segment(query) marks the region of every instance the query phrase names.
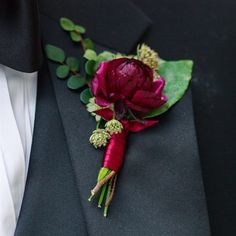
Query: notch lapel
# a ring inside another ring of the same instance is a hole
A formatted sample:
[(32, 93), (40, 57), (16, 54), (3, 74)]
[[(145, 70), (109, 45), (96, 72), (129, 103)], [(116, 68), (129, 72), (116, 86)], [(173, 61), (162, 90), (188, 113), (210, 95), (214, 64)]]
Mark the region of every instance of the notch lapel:
[(80, 231), (80, 235), (87, 235), (86, 223), (84, 220), (83, 212), (81, 208), (80, 199), (76, 186), (76, 182), (74, 176), (68, 151), (67, 142), (65, 136), (52, 85), (47, 67), (45, 64), (39, 73), (38, 82), (38, 89), (36, 111), (34, 133), (29, 168), (23, 201), (15, 233), (15, 236), (36, 235), (76, 236)]
[[(88, 203), (89, 190), (94, 186), (101, 163), (103, 152), (94, 149), (88, 142), (91, 133), (95, 127), (94, 121), (80, 101), (78, 92), (69, 91), (66, 87), (65, 81), (58, 80), (55, 75), (56, 64), (49, 62), (49, 67), (64, 128), (71, 159), (77, 182), (80, 198), (89, 235), (103, 235), (104, 233), (112, 235), (177, 235), (207, 236), (209, 232), (206, 208), (196, 143), (190, 91), (180, 103), (161, 121), (161, 125), (157, 125), (151, 129), (146, 130), (139, 134), (131, 135), (129, 139), (129, 144), (126, 154), (125, 164), (119, 175), (116, 194), (110, 210), (108, 219), (104, 219), (101, 212), (96, 206), (96, 201)], [(44, 43), (50, 43), (63, 48), (69, 56), (78, 55), (82, 56), (82, 52), (68, 40), (68, 35), (59, 28), (58, 22), (44, 15), (41, 20), (44, 31)], [(72, 19), (79, 23), (79, 19)], [(103, 49), (97, 45), (97, 49)]]
[(88, 0), (84, 1), (76, 0), (50, 0), (52, 1), (44, 0), (39, 0), (39, 5), (41, 13), (51, 17), (57, 22), (62, 17), (67, 17), (82, 25), (86, 28), (87, 35), (92, 38), (94, 42), (124, 53), (130, 53), (131, 50), (135, 48), (137, 43), (139, 43), (141, 38), (151, 25), (151, 20), (138, 8), (129, 0)]
[[(55, 78), (54, 72), (49, 76), (47, 67), (45, 63), (39, 74), (39, 81), (34, 132), (30, 163), (24, 197), (20, 214), (15, 233), (15, 236), (34, 235), (87, 235), (89, 226), (87, 226), (86, 219), (94, 219), (86, 215), (82, 209), (81, 202), (87, 203), (87, 191), (94, 183), (100, 163), (91, 160), (87, 163), (82, 157), (88, 158), (92, 156), (99, 158), (99, 154), (89, 146), (87, 152), (87, 143), (79, 141), (80, 139), (87, 141), (90, 130), (84, 129), (87, 127), (93, 128), (93, 122), (92, 118), (88, 116), (87, 112), (79, 113), (84, 109), (78, 99), (78, 94), (72, 93), (65, 88), (65, 84)], [(75, 47), (69, 48), (65, 46), (69, 43), (67, 36), (61, 34), (61, 30), (58, 34), (58, 25), (47, 17), (42, 15), (42, 24), (45, 29), (44, 34), (58, 37), (58, 40), (52, 41), (48, 39), (51, 43), (55, 43), (59, 42), (69, 50), (75, 52)], [(58, 96), (55, 101), (54, 88)], [(91, 122), (85, 125), (81, 120)], [(132, 45), (132, 43), (126, 45), (129, 49)], [(61, 35), (65, 40), (60, 40)], [(52, 89), (51, 78), (54, 86)], [(78, 153), (80, 158), (77, 161)], [(68, 143), (70, 148), (68, 153)], [(52, 64), (50, 68), (52, 73)], [(82, 136), (78, 136), (81, 132)], [(93, 172), (93, 176), (89, 175)], [(84, 190), (81, 194), (81, 189)], [(79, 198), (83, 196), (82, 200)], [(64, 103), (63, 96), (65, 97)]]

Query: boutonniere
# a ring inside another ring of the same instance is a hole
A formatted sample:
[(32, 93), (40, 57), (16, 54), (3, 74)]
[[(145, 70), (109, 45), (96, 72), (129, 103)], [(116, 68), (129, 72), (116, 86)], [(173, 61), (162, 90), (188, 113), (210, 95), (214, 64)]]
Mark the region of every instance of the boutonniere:
[(60, 25), (63, 30), (67, 31), (72, 41), (80, 44), (84, 51), (83, 57), (84, 61), (84, 70), (80, 70), (79, 62), (78, 58), (66, 56), (64, 51), (60, 48), (49, 44), (45, 46), (46, 55), (49, 59), (58, 64), (56, 74), (59, 79), (67, 79), (67, 87), (72, 90), (80, 90), (80, 101), (85, 104), (85, 108), (94, 117), (96, 122), (95, 129), (92, 133), (88, 141), (96, 148), (104, 148), (103, 160), (98, 175), (97, 182), (91, 191), (89, 202), (99, 193), (98, 202), (98, 208), (104, 207), (104, 216), (106, 217), (115, 192), (117, 179), (125, 159), (125, 154), (127, 143), (127, 136), (131, 133), (139, 132), (154, 125), (158, 122), (157, 117), (167, 111), (178, 101), (182, 98), (188, 87), (191, 77), (193, 62), (190, 60), (166, 61), (160, 58), (158, 53), (145, 44), (138, 45), (137, 50), (133, 55), (125, 55), (106, 51), (98, 53), (94, 50), (94, 45), (91, 39), (84, 37), (86, 29), (66, 18), (60, 18)]

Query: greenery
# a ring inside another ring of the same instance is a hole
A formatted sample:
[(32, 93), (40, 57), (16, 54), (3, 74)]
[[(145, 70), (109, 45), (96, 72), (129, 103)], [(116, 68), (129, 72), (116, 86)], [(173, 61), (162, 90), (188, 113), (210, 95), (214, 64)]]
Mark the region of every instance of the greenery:
[(73, 57), (67, 57), (66, 62), (67, 65), (69, 66), (70, 70), (75, 72), (79, 70), (79, 60), (77, 58)]
[(47, 44), (45, 47), (45, 52), (48, 58), (49, 59), (55, 62), (59, 62), (60, 63), (64, 62), (65, 58), (65, 54), (63, 50), (60, 48), (53, 45)]
[(93, 97), (92, 93), (90, 89), (91, 88), (87, 88), (83, 90), (80, 95), (80, 99), (82, 103), (87, 104), (89, 103), (89, 99)]
[(90, 49), (94, 49), (94, 45), (93, 41), (89, 38), (85, 38), (83, 41), (83, 46), (84, 50)]
[(65, 79), (68, 75), (70, 71), (70, 69), (68, 65), (61, 65), (57, 67), (56, 72), (57, 77), (61, 79)]
[(85, 52), (83, 57), (87, 59), (88, 60), (92, 60), (96, 61), (97, 59), (97, 54), (94, 50), (90, 49), (87, 49)]
[(67, 31), (73, 31), (74, 29), (74, 24), (70, 19), (63, 17), (61, 18), (60, 19), (60, 24), (63, 29)]
[(62, 29), (68, 32), (72, 41), (76, 43), (81, 43), (81, 47), (82, 46), (84, 51), (86, 51), (88, 49), (93, 49), (94, 47), (94, 45), (91, 39), (89, 38), (85, 38), (82, 36), (86, 33), (86, 29), (82, 26), (78, 24), (76, 24), (71, 20), (65, 17), (61, 17), (63, 18), (60, 18), (60, 25)]
[(168, 99), (168, 101), (162, 106), (152, 111), (144, 117), (147, 118), (154, 117), (162, 114), (168, 110), (177, 102), (182, 98), (189, 85), (191, 78), (192, 73), (193, 61), (189, 60), (171, 61), (164, 61), (162, 60), (159, 65), (158, 73), (164, 78), (166, 83), (164, 89), (164, 95), (166, 95)]
[(86, 84), (86, 82), (84, 78), (78, 75), (73, 75), (68, 79), (67, 84), (68, 88), (72, 90), (76, 90), (82, 87)]

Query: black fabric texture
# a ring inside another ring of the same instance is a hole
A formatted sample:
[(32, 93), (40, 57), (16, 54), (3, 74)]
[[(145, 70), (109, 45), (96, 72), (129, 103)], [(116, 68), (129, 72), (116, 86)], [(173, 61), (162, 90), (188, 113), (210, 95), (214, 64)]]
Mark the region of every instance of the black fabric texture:
[(88, 35), (97, 43), (112, 49), (126, 53), (130, 52), (139, 41), (140, 37), (147, 31), (151, 24), (151, 21), (142, 11), (129, 1), (123, 0), (114, 0), (110, 1), (104, 0), (94, 1), (96, 0), (76, 1), (67, 1), (61, 0), (53, 1), (39, 0), (40, 12), (57, 20), (64, 16), (69, 18), (86, 27)]
[(236, 91), (235, 68), (236, 34), (236, 0), (200, 0), (196, 1), (180, 0), (173, 1), (167, 0), (133, 0), (134, 3), (144, 11), (153, 22), (152, 26), (143, 40), (158, 50), (162, 57), (168, 59), (191, 58), (194, 62), (193, 78), (191, 83), (193, 99), (194, 116), (195, 122), (204, 183), (205, 187), (211, 229), (214, 236), (230, 236), (236, 234), (236, 163), (236, 127), (235, 123), (236, 111)]
[[(178, 104), (165, 115), (160, 117), (160, 124), (137, 134), (131, 134), (128, 138), (128, 145), (124, 165), (119, 175), (115, 196), (109, 211), (109, 217), (105, 220), (101, 211), (97, 207), (96, 201), (88, 202), (89, 192), (96, 182), (98, 171), (101, 165), (103, 151), (96, 150), (88, 142), (89, 137), (95, 126), (94, 118), (90, 116), (80, 101), (78, 92), (71, 92), (66, 87), (66, 82), (57, 79), (55, 75), (56, 64), (48, 61), (49, 71), (46, 64), (40, 71), (34, 135), (29, 171), (24, 199), (15, 235), (18, 236), (71, 235), (110, 235), (114, 236), (125, 235), (198, 236), (209, 236), (210, 232), (196, 139), (192, 106), (192, 98), (190, 89), (182, 101)], [(66, 16), (78, 23), (86, 26), (88, 33), (95, 41), (97, 50), (111, 49), (126, 53), (133, 49), (150, 26), (151, 21), (145, 14), (129, 1), (67, 1), (57, 0), (51, 1), (39, 0), (40, 21), (43, 37), (42, 45), (50, 43), (65, 49), (67, 55), (75, 56), (82, 55), (81, 49), (70, 41), (67, 33), (60, 29), (58, 22), (60, 16)], [(15, 68), (22, 68), (19, 61)]]
[(86, 225), (84, 219), (83, 212), (81, 208), (80, 197), (76, 187), (76, 183), (67, 146), (67, 142), (65, 137), (63, 125), (62, 125), (49, 73), (46, 65), (44, 65), (40, 72), (38, 80), (38, 86), (37, 103), (35, 123), (31, 155), (26, 187), (22, 206), (15, 234), (17, 236), (50, 236), (55, 235), (60, 236), (86, 235)]

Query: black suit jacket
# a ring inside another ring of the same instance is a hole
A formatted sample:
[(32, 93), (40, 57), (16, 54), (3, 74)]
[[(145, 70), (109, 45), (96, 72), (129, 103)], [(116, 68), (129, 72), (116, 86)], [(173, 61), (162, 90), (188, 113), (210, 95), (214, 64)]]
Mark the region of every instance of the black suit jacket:
[[(97, 151), (88, 143), (88, 139), (94, 127), (94, 120), (87, 112), (84, 106), (80, 102), (78, 92), (72, 92), (67, 89), (64, 81), (58, 80), (55, 75), (56, 65), (44, 59), (39, 75), (36, 116), (31, 157), (27, 181), (23, 203), (15, 235), (20, 236), (28, 236), (60, 235), (64, 236), (81, 235), (117, 235), (205, 236), (210, 235), (205, 199), (201, 175), (193, 118), (191, 91), (167, 114), (161, 117), (159, 124), (138, 134), (130, 135), (128, 147), (124, 166), (120, 173), (115, 196), (107, 219), (103, 218), (102, 213), (96, 206), (96, 201), (89, 203), (88, 198), (89, 191), (95, 182), (102, 158), (102, 151)], [(67, 34), (59, 28), (58, 19), (62, 16), (66, 16), (86, 27), (90, 36), (94, 39), (98, 51), (109, 49), (127, 53), (133, 49), (146, 31), (151, 25), (151, 21), (146, 15), (130, 2), (125, 0), (119, 1), (52, 1), (40, 0), (39, 5), (42, 34), (42, 44), (50, 43), (64, 48), (68, 55), (82, 55), (82, 51), (70, 41)]]

